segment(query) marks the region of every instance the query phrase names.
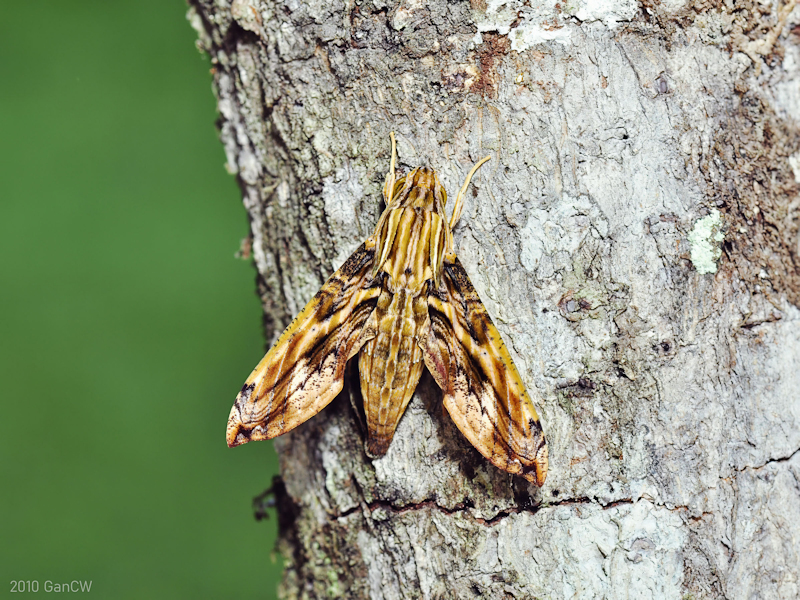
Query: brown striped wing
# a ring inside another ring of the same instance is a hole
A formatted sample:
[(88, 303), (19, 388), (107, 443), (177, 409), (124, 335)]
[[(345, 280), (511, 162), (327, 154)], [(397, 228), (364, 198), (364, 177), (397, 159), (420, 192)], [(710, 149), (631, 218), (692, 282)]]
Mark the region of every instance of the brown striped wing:
[(461, 432), (491, 463), (503, 470), (520, 475), (539, 486), (544, 483), (548, 466), (548, 450), (537, 413), (501, 338), (457, 257), (451, 252), (445, 256), (442, 278), (443, 288), (428, 295), (430, 326), (424, 351), (424, 362), (443, 391), (444, 406)]
[(330, 402), (343, 387), (343, 376), (346, 363), (373, 334), (364, 329), (374, 310), (380, 290), (379, 284), (373, 285), (371, 270), (374, 257), (374, 242), (370, 238), (332, 275), (315, 296), (289, 326), (253, 371), (238, 395), (230, 414), (226, 435), (228, 446), (232, 447), (254, 440), (270, 439), (287, 432), (316, 414)]

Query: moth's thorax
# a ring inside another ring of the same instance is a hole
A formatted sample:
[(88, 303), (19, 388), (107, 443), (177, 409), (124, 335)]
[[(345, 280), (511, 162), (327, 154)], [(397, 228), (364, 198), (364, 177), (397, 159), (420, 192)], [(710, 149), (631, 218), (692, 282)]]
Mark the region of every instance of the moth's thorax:
[(418, 293), (422, 289), (426, 282), (434, 278), (434, 269), (440, 269), (442, 252), (444, 245), (444, 223), (437, 213), (416, 207), (393, 209), (387, 220), (384, 240), (391, 245), (381, 269), (388, 275), (387, 288), (394, 293), (400, 288)]
[(416, 208), (437, 213), (440, 217), (445, 218), (444, 209), (447, 199), (446, 193), (434, 170), (426, 167), (421, 167), (413, 170), (397, 182), (390, 208)]
[(446, 194), (434, 170), (423, 167), (413, 170), (395, 183), (392, 198), (378, 223), (375, 236), (376, 254), (373, 273), (385, 272), (388, 276), (387, 286), (392, 293), (400, 288), (419, 293), (430, 279), (438, 284), (448, 234), (445, 209)]

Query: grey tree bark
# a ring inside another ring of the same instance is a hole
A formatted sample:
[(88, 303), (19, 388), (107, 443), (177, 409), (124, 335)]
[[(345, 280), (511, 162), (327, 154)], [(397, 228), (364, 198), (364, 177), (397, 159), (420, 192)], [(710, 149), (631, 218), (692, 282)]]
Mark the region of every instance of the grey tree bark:
[(426, 374), (385, 458), (368, 460), (348, 389), (317, 417), (276, 441), (286, 490), (280, 499), (282, 551), (289, 560), (282, 591), (285, 598), (800, 598), (800, 96), (800, 10), (793, 0), (589, 0), (533, 2), (518, 0), (190, 0), (189, 18), (212, 62), (228, 169), (237, 174), (252, 224), (252, 243), (268, 341), (274, 339), (337, 266), (370, 234), (382, 209), (379, 190), (389, 163), (389, 131), (398, 132), (400, 169), (432, 165), (453, 195), (471, 164), (486, 153), (493, 158), (477, 175), (456, 235), (457, 251), (528, 385), (542, 393), (540, 412), (550, 448), (550, 475), (541, 490), (492, 467), (466, 442), (442, 410), (440, 392)]

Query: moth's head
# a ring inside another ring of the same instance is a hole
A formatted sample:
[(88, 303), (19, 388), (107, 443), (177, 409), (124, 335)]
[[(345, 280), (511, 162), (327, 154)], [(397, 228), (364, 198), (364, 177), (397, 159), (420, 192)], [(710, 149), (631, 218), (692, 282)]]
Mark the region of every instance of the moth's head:
[(446, 193), (435, 171), (427, 167), (419, 167), (414, 169), (405, 176), (397, 180), (393, 194), (392, 205), (398, 208), (418, 208), (440, 214), (444, 218), (444, 209), (447, 199)]

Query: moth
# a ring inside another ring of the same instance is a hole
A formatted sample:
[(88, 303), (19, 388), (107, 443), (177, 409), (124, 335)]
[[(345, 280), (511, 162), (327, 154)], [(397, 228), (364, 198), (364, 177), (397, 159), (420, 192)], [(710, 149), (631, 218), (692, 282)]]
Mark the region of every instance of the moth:
[(401, 178), (395, 177), (396, 143), (392, 132), (392, 156), (382, 193), (386, 206), (373, 233), (329, 279), (283, 333), (248, 377), (230, 412), (226, 434), (228, 447), (283, 435), (319, 412), (342, 390), (346, 362), (358, 354), (358, 367), (367, 427), (367, 453), (374, 458), (384, 455), (426, 366), (443, 393), (443, 405), (463, 435), (492, 465), (542, 486), (548, 470), (548, 449), (537, 413), (502, 340), (454, 250), (453, 230), (460, 217), (469, 181), (488, 156), (473, 166), (457, 196), (449, 222), (445, 210), (447, 195), (434, 170), (417, 167)]

